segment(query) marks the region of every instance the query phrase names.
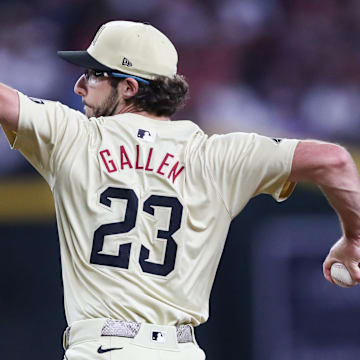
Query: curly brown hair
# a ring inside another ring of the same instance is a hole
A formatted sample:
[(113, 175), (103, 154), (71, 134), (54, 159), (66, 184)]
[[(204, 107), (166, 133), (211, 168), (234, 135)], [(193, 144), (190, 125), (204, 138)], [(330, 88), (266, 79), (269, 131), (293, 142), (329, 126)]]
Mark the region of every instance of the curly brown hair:
[[(139, 82), (139, 89), (135, 96), (129, 99), (126, 99), (126, 104), (134, 104), (138, 111), (144, 111), (157, 116), (170, 116), (180, 109), (184, 106), (189, 97), (189, 86), (184, 76), (180, 75), (175, 75), (175, 77), (171, 78), (163, 76), (159, 76), (153, 80), (149, 80), (150, 84)], [(110, 80), (112, 87), (116, 88), (119, 82), (124, 80), (112, 78)]]

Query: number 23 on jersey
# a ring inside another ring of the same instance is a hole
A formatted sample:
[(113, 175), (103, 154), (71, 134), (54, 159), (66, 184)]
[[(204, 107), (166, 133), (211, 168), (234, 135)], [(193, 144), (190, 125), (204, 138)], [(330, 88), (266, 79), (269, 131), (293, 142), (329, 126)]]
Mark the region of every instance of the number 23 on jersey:
[[(90, 260), (91, 264), (110, 266), (125, 269), (129, 268), (130, 255), (132, 246), (131, 242), (119, 246), (119, 251), (118, 255), (110, 255), (102, 253), (104, 245), (105, 236), (128, 233), (136, 226), (137, 214), (138, 214), (139, 200), (134, 190), (125, 188), (109, 187), (100, 194), (100, 204), (105, 206), (111, 208), (112, 203), (111, 199), (127, 200), (124, 221), (105, 224), (98, 227), (94, 233), (92, 249)], [(156, 195), (151, 195), (143, 202), (142, 211), (153, 216), (155, 215), (155, 207), (169, 208), (171, 211), (169, 225), (167, 230), (157, 230), (156, 238), (166, 240), (166, 246), (164, 260), (162, 264), (154, 263), (149, 261), (150, 250), (142, 244), (138, 260), (142, 270), (145, 273), (163, 276), (167, 276), (174, 270), (178, 246), (172, 235), (180, 228), (183, 210), (183, 207), (179, 200), (175, 197)]]

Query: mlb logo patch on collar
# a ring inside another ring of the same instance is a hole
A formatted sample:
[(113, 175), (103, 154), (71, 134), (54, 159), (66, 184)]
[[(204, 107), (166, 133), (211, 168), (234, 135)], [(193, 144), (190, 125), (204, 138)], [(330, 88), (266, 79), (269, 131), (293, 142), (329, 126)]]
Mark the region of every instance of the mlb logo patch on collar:
[(137, 139), (138, 138), (145, 141), (150, 142), (155, 142), (156, 136), (156, 132), (151, 130), (142, 129), (138, 129), (137, 135)]
[(166, 336), (165, 332), (156, 331), (152, 331), (152, 341), (154, 342), (161, 343), (165, 343), (166, 339), (165, 334)]

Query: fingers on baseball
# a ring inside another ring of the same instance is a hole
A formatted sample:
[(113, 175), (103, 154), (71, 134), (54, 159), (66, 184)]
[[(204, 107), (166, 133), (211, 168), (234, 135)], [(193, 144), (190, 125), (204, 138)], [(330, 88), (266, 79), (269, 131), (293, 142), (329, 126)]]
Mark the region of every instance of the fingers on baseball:
[(360, 268), (359, 266), (360, 264), (356, 262), (355, 262), (348, 265), (347, 268), (350, 273), (352, 279), (356, 284), (360, 283)]
[(325, 260), (323, 264), (323, 274), (326, 280), (328, 280), (330, 283), (335, 284), (331, 276), (330, 272), (331, 266), (333, 262), (332, 262)]

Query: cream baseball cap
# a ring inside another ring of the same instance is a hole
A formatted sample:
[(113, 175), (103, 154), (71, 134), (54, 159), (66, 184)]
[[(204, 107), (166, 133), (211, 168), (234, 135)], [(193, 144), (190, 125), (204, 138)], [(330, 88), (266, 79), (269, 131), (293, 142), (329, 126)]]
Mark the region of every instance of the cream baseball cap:
[(177, 72), (177, 67), (178, 57), (176, 49), (170, 40), (161, 32), (151, 25), (137, 22), (127, 21), (111, 21), (101, 26), (97, 32), (92, 42), (86, 51), (58, 51), (57, 54), (62, 58), (70, 63), (94, 70), (118, 72), (133, 75), (150, 80), (159, 75), (169, 77), (174, 77)]

